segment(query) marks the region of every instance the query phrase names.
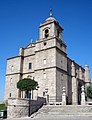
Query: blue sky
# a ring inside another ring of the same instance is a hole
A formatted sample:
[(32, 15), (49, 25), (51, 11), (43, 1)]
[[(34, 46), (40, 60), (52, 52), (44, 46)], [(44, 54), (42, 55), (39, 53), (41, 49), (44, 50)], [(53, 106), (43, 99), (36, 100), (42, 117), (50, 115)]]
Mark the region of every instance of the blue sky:
[(42, 0), (0, 0), (0, 84), (1, 82), (0, 89), (0, 100), (3, 99), (4, 93), (5, 76), (6, 72), (6, 59), (10, 57), (18, 55), (19, 48), (21, 47), (25, 47), (31, 40), (32, 38), (34, 41), (39, 38), (39, 27), (40, 23), (44, 22), (46, 18), (50, 17), (49, 16), (49, 11), (52, 6), (53, 11), (53, 15), (62, 26), (64, 29), (63, 33), (63, 37), (65, 41), (67, 44), (67, 53), (70, 58), (74, 60), (78, 63), (83, 66), (88, 63), (90, 69), (91, 77), (92, 75), (92, 48), (92, 0)]

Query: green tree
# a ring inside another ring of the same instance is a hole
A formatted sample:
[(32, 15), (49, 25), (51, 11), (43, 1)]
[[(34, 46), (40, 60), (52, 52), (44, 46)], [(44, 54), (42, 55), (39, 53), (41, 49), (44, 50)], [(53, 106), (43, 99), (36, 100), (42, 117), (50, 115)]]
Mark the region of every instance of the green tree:
[(34, 90), (35, 90), (38, 85), (38, 84), (39, 83), (34, 80), (29, 78), (25, 78), (20, 80), (17, 82), (17, 88), (22, 91), (25, 91), (26, 95), (26, 96), (24, 97), (29, 98), (30, 94), (29, 95), (29, 91)]
[(8, 107), (4, 104), (0, 104), (0, 110), (6, 110), (7, 108)]
[(88, 96), (91, 100), (92, 98), (92, 84), (90, 84), (87, 88), (87, 98)]

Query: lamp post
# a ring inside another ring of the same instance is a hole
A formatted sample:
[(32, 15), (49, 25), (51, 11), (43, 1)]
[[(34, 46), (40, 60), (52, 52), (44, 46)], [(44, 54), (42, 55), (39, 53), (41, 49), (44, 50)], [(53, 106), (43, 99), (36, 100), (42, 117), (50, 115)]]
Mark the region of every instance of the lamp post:
[(45, 89), (45, 93), (46, 99), (46, 103), (47, 105), (49, 100), (48, 95), (48, 89), (49, 88)]
[(30, 105), (31, 95), (31, 91), (29, 91), (29, 112), (28, 116), (30, 117), (31, 113), (30, 115), (31, 110), (30, 109)]

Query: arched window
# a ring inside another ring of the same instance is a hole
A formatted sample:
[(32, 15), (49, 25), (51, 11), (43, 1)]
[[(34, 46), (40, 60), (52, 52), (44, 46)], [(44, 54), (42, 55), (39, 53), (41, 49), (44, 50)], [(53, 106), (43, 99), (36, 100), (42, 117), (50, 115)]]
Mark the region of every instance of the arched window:
[(45, 31), (45, 38), (49, 37), (49, 30), (47, 28)]

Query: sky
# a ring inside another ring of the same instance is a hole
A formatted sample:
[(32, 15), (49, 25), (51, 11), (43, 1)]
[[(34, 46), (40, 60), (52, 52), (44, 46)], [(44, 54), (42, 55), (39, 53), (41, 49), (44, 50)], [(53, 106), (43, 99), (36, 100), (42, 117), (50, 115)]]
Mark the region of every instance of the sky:
[(42, 0), (0, 0), (0, 84), (0, 100), (2, 100), (4, 96), (5, 77), (6, 73), (6, 59), (18, 55), (20, 46), (21, 47), (25, 47), (29, 44), (31, 40), (35, 41), (35, 40), (39, 39), (39, 27), (40, 23), (42, 23), (49, 17), (49, 13), (51, 7), (53, 11), (53, 16), (59, 23), (64, 29), (63, 34), (63, 38), (67, 45), (67, 51), (68, 57), (69, 57), (80, 65), (85, 66), (83, 65), (88, 64), (90, 69), (91, 77), (92, 78), (92, 28), (92, 0)]

